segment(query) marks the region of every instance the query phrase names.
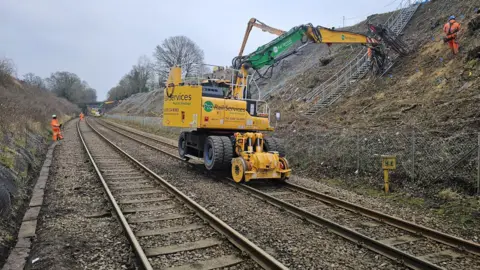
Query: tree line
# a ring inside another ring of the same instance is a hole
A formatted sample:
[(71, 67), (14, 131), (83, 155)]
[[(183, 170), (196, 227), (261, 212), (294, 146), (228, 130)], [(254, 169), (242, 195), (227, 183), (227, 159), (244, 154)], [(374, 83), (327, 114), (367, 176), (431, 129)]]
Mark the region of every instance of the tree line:
[(156, 46), (153, 53), (153, 60), (146, 56), (141, 56), (136, 64), (132, 66), (131, 70), (121, 78), (117, 85), (109, 90), (108, 95), (108, 100), (119, 100), (127, 98), (133, 94), (151, 91), (157, 89), (164, 87), (171, 67), (178, 65), (182, 67), (182, 77), (191, 77), (207, 71), (204, 65), (204, 52), (197, 44), (187, 37), (183, 36), (174, 36), (166, 39), (159, 45)]
[[(64, 98), (73, 103), (82, 103), (95, 102), (97, 98), (96, 90), (89, 86), (87, 82), (83, 80), (77, 75), (74, 73), (63, 71), (58, 71), (53, 73), (48, 78), (42, 78), (32, 73), (25, 74), (22, 79), (18, 79), (24, 84), (33, 87), (50, 91), (59, 97)], [(16, 77), (16, 68), (14, 62), (10, 59), (0, 59), (0, 83), (5, 84), (12, 80), (12, 78)]]

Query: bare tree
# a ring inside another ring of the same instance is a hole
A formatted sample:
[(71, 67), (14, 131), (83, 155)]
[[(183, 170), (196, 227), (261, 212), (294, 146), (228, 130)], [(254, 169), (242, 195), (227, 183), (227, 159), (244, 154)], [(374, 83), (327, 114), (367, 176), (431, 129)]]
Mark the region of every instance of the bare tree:
[(7, 83), (11, 83), (13, 78), (12, 77), (16, 75), (16, 67), (14, 63), (11, 59), (3, 58), (4, 59), (0, 59), (0, 83), (6, 84)]
[(139, 58), (137, 65), (133, 65), (132, 69), (128, 75), (130, 81), (130, 85), (134, 88), (133, 91), (134, 93), (145, 92), (149, 91), (147, 84), (151, 77), (153, 77), (154, 71), (154, 67), (152, 62), (145, 55)]
[(108, 93), (108, 100), (118, 100), (126, 98), (134, 94), (143, 92), (147, 92), (154, 89), (154, 85), (152, 85), (152, 82), (155, 78), (154, 65), (148, 57), (142, 55), (139, 59), (136, 65), (133, 66), (129, 73), (123, 76), (118, 85), (110, 89)]
[(36, 75), (33, 73), (28, 73), (23, 76), (23, 80), (25, 84), (35, 87), (43, 89), (46, 89), (46, 86), (44, 80), (40, 77)]
[(66, 98), (68, 100), (75, 103), (82, 102), (89, 102), (96, 101), (96, 91), (89, 86), (87, 82), (81, 80), (76, 74), (68, 72), (55, 72), (48, 78), (46, 80), (48, 87), (53, 93), (60, 97)]
[(202, 66), (204, 63), (204, 54), (200, 47), (191, 40), (184, 36), (174, 36), (164, 40), (161, 45), (157, 45), (153, 54), (156, 62), (156, 69), (160, 85), (164, 83), (168, 77), (169, 72), (171, 67), (177, 65), (182, 67), (182, 76), (187, 77), (197, 74), (201, 71)]

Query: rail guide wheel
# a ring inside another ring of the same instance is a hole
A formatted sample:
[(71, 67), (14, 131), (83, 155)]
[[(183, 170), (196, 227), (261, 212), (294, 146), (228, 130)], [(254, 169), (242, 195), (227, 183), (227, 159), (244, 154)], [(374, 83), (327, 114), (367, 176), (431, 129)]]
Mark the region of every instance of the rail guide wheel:
[[(283, 170), (285, 170), (290, 169), (289, 164), (286, 158), (282, 157), (280, 157), (279, 160), (280, 164), (280, 168)], [(285, 173), (282, 173), (281, 176), (280, 180), (283, 181), (284, 181), (288, 178)]]
[(237, 157), (237, 158), (232, 159), (232, 176), (233, 180), (237, 183), (240, 183), (245, 181), (245, 172), (246, 172), (248, 168), (245, 160), (241, 157)]

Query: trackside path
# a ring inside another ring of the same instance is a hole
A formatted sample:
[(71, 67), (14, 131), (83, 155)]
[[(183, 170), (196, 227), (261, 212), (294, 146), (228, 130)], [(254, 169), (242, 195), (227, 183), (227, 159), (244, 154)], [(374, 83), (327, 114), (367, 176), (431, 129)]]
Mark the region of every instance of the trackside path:
[(64, 129), (64, 138), (55, 149), (49, 176), (45, 190), (45, 196), (38, 220), (36, 235), (33, 241), (32, 250), (25, 269), (133, 269), (133, 254), (118, 222), (111, 214), (110, 205), (105, 196), (100, 181), (95, 175), (78, 137), (76, 126), (77, 120), (68, 122)]

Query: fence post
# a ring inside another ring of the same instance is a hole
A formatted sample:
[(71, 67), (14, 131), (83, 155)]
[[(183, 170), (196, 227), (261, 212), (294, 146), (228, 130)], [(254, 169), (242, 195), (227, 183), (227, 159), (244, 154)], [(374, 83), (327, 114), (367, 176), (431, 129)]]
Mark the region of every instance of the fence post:
[(477, 164), (477, 196), (480, 195), (480, 133), (478, 133), (478, 147)]
[(416, 181), (415, 180), (415, 143), (416, 145), (415, 138), (415, 130), (413, 127), (412, 132), (412, 182)]
[(359, 172), (360, 166), (360, 140), (358, 132), (356, 137), (357, 147), (357, 167), (356, 171), (357, 177), (360, 173), (360, 170)]

